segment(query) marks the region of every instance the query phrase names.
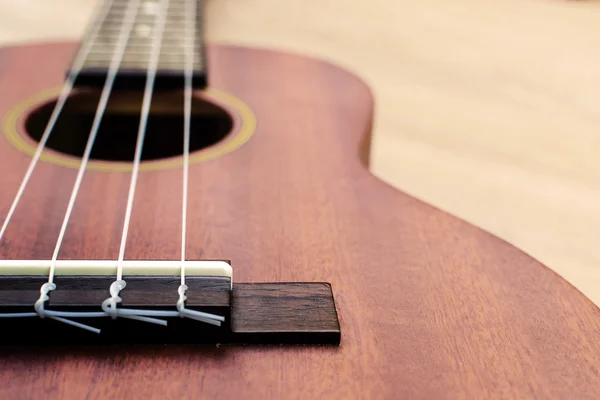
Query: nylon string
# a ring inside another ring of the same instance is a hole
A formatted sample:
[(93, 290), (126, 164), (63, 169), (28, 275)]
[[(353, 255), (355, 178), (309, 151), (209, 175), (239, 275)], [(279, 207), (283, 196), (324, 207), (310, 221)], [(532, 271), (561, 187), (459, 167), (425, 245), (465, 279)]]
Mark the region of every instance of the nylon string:
[(191, 121), (192, 89), (193, 73), (193, 58), (195, 42), (196, 18), (196, 1), (186, 1), (186, 15), (190, 16), (185, 20), (185, 50), (184, 89), (184, 103), (183, 162), (182, 207), (181, 255), (181, 282), (178, 289), (179, 299), (177, 303), (177, 308), (180, 316), (215, 325), (220, 326), (220, 322), (224, 321), (223, 317), (213, 314), (211, 314), (185, 308), (185, 302), (187, 298), (185, 294), (188, 288), (185, 281), (186, 240), (187, 232), (187, 213), (188, 193), (189, 171), (189, 156)]
[(193, 51), (195, 43), (195, 22), (196, 6), (195, 2), (186, 2), (186, 15), (192, 16), (186, 19), (185, 30), (185, 64), (184, 77), (185, 81), (184, 86), (184, 128), (183, 137), (184, 141), (183, 152), (183, 177), (182, 210), (181, 259), (181, 285), (185, 286), (185, 270), (186, 248), (187, 222), (187, 212), (189, 172), (189, 153), (190, 141), (191, 119), (192, 87), (193, 73)]
[[(63, 222), (51, 262), (48, 282), (43, 285), (40, 290), (40, 297), (35, 304), (35, 313), (8, 313), (0, 314), (0, 318), (25, 317), (31, 317), (38, 316), (42, 318), (48, 317), (71, 325), (97, 333), (101, 332), (93, 327), (70, 320), (63, 317), (102, 317), (107, 315), (103, 312), (63, 312), (44, 309), (44, 304), (49, 298), (48, 293), (57, 288), (53, 282), (58, 254), (79, 188), (104, 111), (130, 34), (140, 1), (136, 0), (135, 3), (129, 3), (126, 15), (120, 28), (118, 41), (102, 92), (90, 134)], [(109, 1), (96, 11), (96, 23), (92, 28), (76, 56), (74, 61), (71, 75), (67, 80), (61, 91), (55, 107), (16, 196), (0, 233), (0, 240), (5, 232), (14, 212), (46, 145), (47, 141), (66, 102), (75, 82), (83, 67), (86, 58), (92, 46), (101, 26), (113, 4), (113, 0)]]
[(124, 19), (120, 31), (114, 54), (111, 61), (104, 86), (102, 91), (91, 130), (82, 159), (75, 183), (72, 191), (59, 236), (52, 258), (52, 264), (49, 276), (49, 282), (53, 281), (56, 262), (70, 218), (86, 169), (97, 134), (117, 75), (138, 11), (140, 0), (134, 0), (128, 4)]
[(111, 284), (110, 291), (111, 296), (102, 303), (102, 309), (114, 319), (118, 316), (166, 326), (166, 321), (145, 317), (148, 310), (118, 309), (117, 304), (122, 300), (119, 296), (121, 290), (125, 289), (126, 283), (123, 279), (123, 263), (136, 188), (139, 173), (139, 169), (150, 109), (163, 35), (164, 31), (169, 0), (161, 0), (160, 9), (156, 14), (155, 29), (151, 52), (148, 63), (147, 74), (142, 103), (140, 122), (138, 129), (134, 159), (122, 232), (117, 268), (116, 280)]
[(140, 310), (117, 308), (117, 304), (122, 300), (119, 296), (120, 291), (125, 288), (126, 284), (122, 278), (123, 274), (123, 263), (134, 200), (142, 153), (155, 79), (158, 65), (158, 61), (164, 28), (166, 21), (166, 12), (169, 2), (164, 0), (161, 3), (161, 11), (159, 14), (160, 22), (158, 23), (159, 29), (156, 33), (149, 65), (142, 107), (142, 114), (139, 128), (131, 180), (130, 185), (126, 213), (123, 228), (117, 268), (117, 280), (112, 284), (110, 289), (111, 297), (105, 300), (102, 306), (104, 311), (108, 313), (114, 318), (118, 316), (149, 322), (157, 324), (166, 325), (166, 321), (145, 317), (148, 316), (161, 316), (166, 317), (179, 315), (175, 312), (152, 310)]
[[(190, 19), (195, 19), (195, 10), (190, 10), (191, 7), (190, 2), (186, 2), (186, 15), (190, 15), (190, 18), (186, 18), (185, 25), (185, 44), (184, 95), (184, 121), (183, 144), (183, 171), (182, 194), (182, 219), (181, 242), (181, 267), (180, 272), (181, 278), (180, 285), (178, 289), (179, 299), (177, 303), (177, 308), (181, 316), (184, 317), (186, 313), (185, 304), (187, 297), (185, 294), (188, 288), (185, 283), (186, 235), (187, 237), (187, 212), (188, 190), (189, 158), (189, 146), (191, 123), (191, 102), (192, 90), (193, 68), (193, 52), (194, 40), (191, 36), (192, 30), (190, 30)], [(196, 8), (194, 3), (193, 8)]]
[[(181, 287), (178, 291), (180, 295), (180, 300), (177, 304), (178, 312), (172, 311), (150, 310), (118, 308), (117, 304), (122, 300), (119, 296), (121, 290), (126, 287), (126, 283), (123, 279), (123, 263), (131, 217), (139, 173), (139, 169), (154, 86), (157, 70), (163, 33), (166, 20), (166, 11), (170, 0), (162, 0), (161, 5), (160, 19), (158, 24), (159, 28), (154, 38), (144, 93), (140, 123), (139, 127), (127, 205), (121, 240), (117, 269), (117, 276), (110, 288), (111, 297), (106, 299), (102, 304), (102, 309), (114, 319), (118, 316), (167, 326), (167, 321), (147, 317), (167, 317), (180, 316), (194, 319), (219, 326), (224, 318), (216, 315), (190, 310), (185, 310), (183, 306)], [(187, 91), (189, 100), (191, 100), (191, 83)], [(189, 119), (190, 112), (185, 119)]]
[(57, 99), (57, 101), (50, 118), (41, 137), (35, 152), (9, 210), (0, 230), (0, 240), (2, 240), (15, 211), (34, 171), (45, 147), (49, 137), (55, 126), (59, 116), (73, 88), (73, 84), (79, 75), (83, 67), (86, 58), (94, 42), (92, 39), (96, 37), (102, 24), (112, 5), (113, 0), (107, 0), (107, 2), (95, 10), (93, 14), (96, 22), (86, 36), (87, 38), (79, 49), (75, 57), (71, 68), (72, 74), (65, 82)]
[(139, 172), (143, 147), (149, 115), (154, 86), (157, 70), (163, 34), (166, 21), (166, 8), (170, 0), (161, 0), (161, 10), (158, 14), (158, 29), (155, 35), (151, 52), (143, 98), (141, 113), (141, 118), (137, 135), (137, 139), (133, 166), (128, 196), (125, 218), (123, 226), (118, 261), (117, 276), (117, 280), (121, 280), (123, 273), (122, 263), (124, 258), (133, 205)]
[[(192, 310), (185, 309), (185, 250), (189, 157), (193, 68), (193, 57), (194, 35), (196, 6), (195, 2), (186, 2), (186, 14), (191, 16), (186, 21), (186, 57), (184, 95), (184, 150), (182, 224), (182, 245), (180, 299), (177, 304), (178, 312), (172, 311), (117, 309), (117, 303), (121, 301), (119, 293), (126, 285), (122, 279), (123, 271), (123, 262), (145, 135), (165, 24), (169, 0), (162, 0), (161, 12), (157, 13), (158, 27), (152, 48), (145, 89), (129, 193), (117, 268), (117, 280), (110, 287), (111, 297), (102, 303), (103, 312), (64, 312), (44, 309), (44, 304), (49, 298), (48, 293), (55, 289), (54, 278), (58, 256), (99, 128), (104, 113), (138, 12), (141, 0), (135, 0), (129, 3), (122, 23), (116, 48), (108, 71), (88, 140), (50, 264), (49, 280), (40, 288), (40, 297), (35, 305), (35, 313), (22, 313), (0, 314), (0, 318), (7, 317), (48, 317), (99, 334), (99, 329), (64, 318), (69, 317), (73, 318), (118, 316), (162, 325), (166, 325), (166, 321), (146, 317), (151, 316), (173, 317), (178, 315), (215, 325), (220, 325), (224, 317)], [(93, 41), (86, 40), (78, 53), (73, 64), (72, 73), (62, 90), (52, 115), (5, 221), (0, 232), (0, 241), (4, 233), (46, 144), (48, 138), (82, 68)], [(107, 0), (101, 16), (104, 20), (114, 0)], [(97, 23), (89, 34), (91, 38), (97, 35), (101, 23)]]
[(90, 133), (70, 198), (52, 258), (48, 281), (40, 290), (40, 297), (34, 306), (38, 315), (43, 318), (47, 315), (62, 322), (98, 333), (98, 329), (77, 322), (62, 318), (69, 315), (73, 317), (96, 317), (105, 316), (105, 313), (69, 313), (63, 312), (59, 315), (57, 311), (44, 310), (44, 304), (49, 298), (48, 293), (57, 288), (53, 282), (58, 256), (70, 218), (86, 169), (97, 134), (121, 63), (140, 4), (140, 0), (134, 0), (128, 4), (119, 33), (117, 44), (107, 73), (107, 77), (101, 94)]

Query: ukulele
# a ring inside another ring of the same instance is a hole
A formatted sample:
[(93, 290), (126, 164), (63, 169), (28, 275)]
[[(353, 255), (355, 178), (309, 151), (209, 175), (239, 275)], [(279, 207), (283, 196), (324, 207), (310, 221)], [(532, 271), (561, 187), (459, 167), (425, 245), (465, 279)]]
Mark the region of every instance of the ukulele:
[(398, 191), (375, 178), (367, 169), (374, 102), (368, 86), (352, 73), (322, 60), (258, 49), (204, 43), (202, 4), (194, 0), (103, 0), (80, 44), (61, 43), (6, 47), (0, 50), (2, 137), (0, 144), (0, 213), (0, 321), (2, 325), (2, 398), (310, 398), (596, 398), (600, 391), (600, 315), (597, 307), (556, 274), (504, 241)]

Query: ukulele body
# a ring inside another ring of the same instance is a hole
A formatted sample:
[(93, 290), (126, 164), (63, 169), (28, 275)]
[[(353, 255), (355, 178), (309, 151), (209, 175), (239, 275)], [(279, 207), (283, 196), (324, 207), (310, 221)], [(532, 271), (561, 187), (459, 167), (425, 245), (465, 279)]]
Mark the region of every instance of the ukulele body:
[[(481, 398), (597, 398), (600, 391), (600, 313), (597, 307), (556, 274), (504, 241), (390, 187), (373, 176), (367, 168), (374, 103), (368, 87), (358, 77), (331, 64), (295, 55), (227, 46), (209, 46), (209, 91), (196, 95), (220, 105), (233, 115), (234, 131), (219, 143), (192, 154), (189, 172), (187, 259), (231, 259), (235, 282), (329, 282), (332, 286), (343, 335), (340, 347), (255, 347), (157, 346), (57, 348), (5, 347), (0, 358), (0, 398), (97, 398), (107, 394), (119, 398)], [(5, 48), (0, 50), (0, 111), (3, 135), (0, 141), (0, 212), (5, 216), (32, 157), (27, 151), (36, 144), (23, 134), (27, 112), (62, 83), (76, 45), (66, 43)], [(61, 250), (59, 259), (115, 259), (118, 253), (130, 177), (125, 163), (95, 161), (84, 177)], [(34, 172), (0, 248), (0, 258), (50, 259), (77, 172), (77, 159), (49, 150)], [(177, 260), (180, 256), (182, 174), (178, 157), (143, 163), (134, 202), (126, 259)], [(3, 320), (4, 329), (10, 329), (10, 321)]]

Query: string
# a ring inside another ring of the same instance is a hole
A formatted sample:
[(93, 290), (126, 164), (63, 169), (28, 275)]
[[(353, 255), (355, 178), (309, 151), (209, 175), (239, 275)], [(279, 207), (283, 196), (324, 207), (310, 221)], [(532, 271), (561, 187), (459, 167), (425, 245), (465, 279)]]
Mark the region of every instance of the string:
[[(185, 282), (185, 270), (186, 248), (188, 184), (189, 164), (189, 146), (191, 123), (191, 97), (192, 93), (193, 65), (190, 48), (193, 52), (194, 40), (192, 33), (190, 31), (190, 18), (186, 18), (185, 31), (185, 36), (186, 43), (185, 47), (184, 88), (184, 136), (183, 157), (182, 212), (181, 251), (181, 281), (178, 289), (179, 299), (177, 303), (177, 308), (181, 317), (185, 317), (185, 302), (188, 298), (185, 294), (188, 288)], [(186, 15), (190, 15), (193, 20), (195, 14), (195, 4), (190, 5), (190, 2), (186, 2)], [(192, 10), (188, 9), (193, 6)]]
[[(6, 232), (10, 222), (37, 165), (43, 151), (69, 96), (72, 91), (74, 84), (82, 70), (86, 59), (90, 51), (101, 26), (113, 4), (113, 0), (108, 0), (93, 12), (92, 17), (96, 22), (87, 33), (82, 45), (77, 52), (71, 67), (71, 72), (63, 85), (52, 113), (30, 163), (7, 215), (0, 230), (0, 241)], [(63, 313), (48, 310), (44, 310), (44, 303), (48, 298), (48, 293), (57, 287), (52, 282), (54, 272), (51, 267), (51, 274), (48, 282), (43, 285), (40, 290), (41, 295), (34, 307), (36, 312), (26, 313), (0, 313), (0, 318), (41, 317), (47, 316), (56, 320), (94, 332), (99, 333), (98, 329), (73, 321), (62, 318)], [(88, 317), (97, 316), (101, 313), (86, 313)]]
[(0, 241), (2, 239), (34, 171), (45, 147), (49, 137), (54, 128), (68, 98), (73, 88), (74, 82), (80, 74), (87, 56), (93, 44), (92, 38), (96, 37), (99, 31), (103, 21), (112, 5), (113, 0), (107, 0), (106, 4), (96, 9), (93, 13), (94, 20), (98, 22), (93, 25), (87, 34), (87, 38), (79, 49), (74, 59), (71, 69), (71, 74), (66, 80), (57, 99), (55, 106), (49, 120), (43, 133), (16, 195), (12, 203), (8, 213), (0, 229)]
[(53, 262), (50, 269), (49, 282), (53, 281), (58, 256), (74, 206), (87, 166), (98, 131), (117, 75), (134, 22), (137, 11), (137, 7), (132, 7), (132, 4), (139, 4), (141, 0), (134, 0), (127, 9), (117, 42), (115, 52), (111, 61), (104, 86), (99, 101), (96, 112), (80, 165), (73, 189), (69, 201), (52, 258)]
[[(118, 260), (116, 281), (111, 284), (110, 291), (111, 297), (105, 300), (102, 304), (102, 309), (106, 312), (114, 319), (119, 315), (134, 319), (166, 325), (166, 321), (158, 320), (151, 320), (139, 316), (143, 310), (132, 310), (118, 309), (117, 306), (122, 300), (119, 296), (121, 290), (126, 287), (126, 283), (123, 279), (123, 263), (136, 189), (139, 172), (139, 169), (150, 109), (155, 80), (157, 72), (160, 52), (164, 30), (166, 23), (166, 11), (169, 4), (169, 0), (162, 0), (160, 4), (161, 7), (160, 12), (156, 13), (158, 22), (152, 46), (143, 97), (140, 122), (138, 130), (133, 166), (123, 227)], [(147, 315), (157, 315), (155, 314), (144, 314)]]
[[(192, 54), (186, 53), (184, 124), (184, 199), (182, 209), (183, 217), (182, 234), (181, 285), (178, 290), (180, 297), (178, 304), (178, 312), (171, 311), (116, 309), (116, 303), (122, 301), (117, 295), (126, 286), (122, 278), (125, 246), (141, 158), (141, 154), (158, 62), (158, 52), (164, 29), (168, 0), (164, 3), (160, 17), (159, 32), (153, 45), (153, 53), (148, 74), (135, 159), (121, 244), (117, 269), (117, 280), (110, 287), (111, 297), (103, 303), (103, 312), (68, 312), (43, 309), (45, 302), (49, 300), (49, 293), (56, 288), (54, 278), (58, 256), (80, 187), (109, 97), (139, 8), (140, 0), (129, 3), (120, 31), (116, 49), (111, 62), (88, 140), (53, 254), (48, 280), (40, 289), (40, 297), (35, 304), (35, 313), (10, 313), (0, 314), (0, 318), (25, 317), (46, 317), (100, 334), (99, 329), (64, 318), (104, 317), (108, 315), (114, 318), (118, 315), (123, 317), (163, 325), (167, 325), (166, 321), (146, 317), (153, 316), (173, 317), (179, 315), (219, 326), (224, 317), (192, 310), (188, 310), (184, 308), (185, 294), (185, 249), (189, 156), (193, 63)], [(57, 120), (73, 88), (73, 83), (81, 72), (86, 58), (93, 44), (91, 38), (97, 35), (101, 24), (99, 21), (88, 34), (90, 39), (85, 41), (78, 53), (71, 69), (71, 73), (62, 89), (48, 124), (7, 216), (0, 231), (0, 241), (3, 236), (26, 187)], [(114, 0), (107, 0), (100, 19), (100, 8), (97, 12), (97, 21), (104, 20)], [(193, 50), (193, 39), (190, 33), (190, 21), (186, 20), (189, 44), (186, 50)], [(194, 20), (196, 9), (192, 1), (193, 8), (189, 14)]]
[[(44, 304), (49, 298), (49, 292), (56, 289), (56, 285), (53, 283), (56, 267), (56, 263), (64, 237), (86, 169), (97, 134), (118, 72), (139, 7), (140, 0), (132, 0), (128, 5), (120, 30), (118, 39), (112, 59), (107, 73), (107, 77), (103, 88), (101, 94), (92, 126), (80, 165), (74, 186), (72, 191), (52, 258), (49, 275), (48, 282), (43, 285), (40, 291), (40, 297), (35, 304), (35, 309), (38, 315), (42, 318), (48, 317), (85, 329), (98, 333), (101, 332), (97, 329), (89, 326), (65, 319), (56, 315), (56, 312), (44, 309)], [(76, 313), (68, 315), (77, 315), (77, 317), (93, 317), (100, 316), (99, 313)]]
[[(170, 0), (162, 0), (159, 16), (158, 30), (153, 43), (144, 92), (142, 105), (141, 118), (139, 127), (126, 211), (121, 240), (117, 269), (117, 278), (111, 285), (110, 290), (111, 297), (106, 299), (102, 304), (102, 309), (114, 319), (118, 316), (167, 326), (167, 321), (146, 317), (150, 316), (167, 317), (181, 316), (182, 312), (118, 308), (117, 304), (122, 301), (119, 294), (127, 286), (123, 276), (123, 263), (131, 217), (139, 173), (139, 169), (152, 97), (158, 65), (158, 60), (166, 18), (166, 10)], [(219, 326), (225, 318), (192, 310), (185, 310), (183, 314), (187, 317)], [(188, 96), (191, 100), (191, 83), (188, 92)], [(188, 105), (187, 120), (190, 115), (190, 109)], [(188, 130), (188, 143), (189, 141), (189, 128)]]
[[(180, 299), (178, 303), (178, 308), (183, 308), (185, 300), (185, 292), (188, 288), (185, 284), (185, 266), (186, 252), (187, 218), (188, 187), (189, 175), (189, 147), (191, 124), (191, 103), (192, 91), (193, 69), (193, 48), (195, 41), (193, 31), (195, 28), (195, 10), (196, 6), (195, 2), (186, 2), (186, 15), (190, 15), (192, 18), (186, 18), (185, 31), (185, 53), (184, 82), (184, 102), (183, 163), (182, 204), (182, 221), (181, 244), (181, 266)], [(190, 25), (194, 26), (190, 31)], [(192, 19), (192, 23), (190, 24), (190, 19)]]
[(187, 229), (187, 213), (188, 193), (189, 171), (189, 156), (191, 121), (191, 115), (193, 72), (193, 59), (195, 40), (195, 35), (196, 1), (188, 1), (186, 4), (186, 14), (191, 17), (186, 18), (185, 29), (185, 38), (186, 42), (185, 46), (184, 93), (184, 133), (183, 160), (182, 219), (181, 244), (181, 267), (180, 271), (181, 279), (180, 285), (178, 289), (179, 298), (176, 305), (178, 311), (181, 318), (187, 317), (199, 321), (215, 325), (220, 326), (220, 322), (224, 321), (223, 317), (216, 315), (197, 311), (185, 308), (185, 302), (188, 298), (185, 294), (188, 289), (185, 278), (186, 243)]

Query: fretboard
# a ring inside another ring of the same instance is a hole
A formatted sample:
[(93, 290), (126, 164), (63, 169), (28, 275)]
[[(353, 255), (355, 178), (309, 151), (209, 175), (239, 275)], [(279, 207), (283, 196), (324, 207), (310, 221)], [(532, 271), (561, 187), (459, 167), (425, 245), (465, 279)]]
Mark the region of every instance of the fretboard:
[[(104, 0), (88, 29), (80, 48), (82, 54), (81, 70), (78, 71), (76, 58), (69, 72), (69, 76), (76, 77), (75, 86), (103, 86), (112, 61), (119, 50), (119, 43), (125, 43), (115, 83), (115, 88), (141, 88), (145, 83), (153, 46), (158, 46), (159, 52), (155, 88), (183, 88), (185, 65), (192, 56), (193, 74), (193, 87), (198, 88), (206, 87), (206, 69), (204, 52), (202, 6), (202, 0), (169, 0), (166, 9), (166, 15), (161, 41), (156, 40), (160, 28), (158, 15), (161, 11), (162, 0), (140, 0), (137, 8), (137, 0)], [(130, 30), (124, 28), (128, 21), (132, 21)], [(132, 19), (127, 19), (128, 11), (136, 16)], [(190, 15), (189, 9), (195, 9), (195, 15)]]

